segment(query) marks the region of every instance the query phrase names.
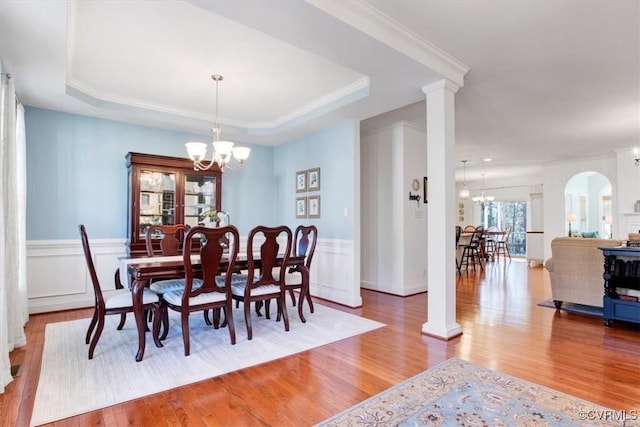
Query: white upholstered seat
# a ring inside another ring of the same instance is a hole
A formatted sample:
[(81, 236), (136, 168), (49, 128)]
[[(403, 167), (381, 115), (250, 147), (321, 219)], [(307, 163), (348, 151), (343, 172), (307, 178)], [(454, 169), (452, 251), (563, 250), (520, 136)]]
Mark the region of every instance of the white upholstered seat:
[[(118, 290), (115, 294), (105, 297), (105, 309), (111, 309), (120, 308), (133, 307), (132, 300), (132, 295), (130, 291), (124, 289), (122, 290)], [(144, 289), (143, 294), (143, 305), (155, 303), (159, 303), (159, 298), (156, 293), (149, 289)]]

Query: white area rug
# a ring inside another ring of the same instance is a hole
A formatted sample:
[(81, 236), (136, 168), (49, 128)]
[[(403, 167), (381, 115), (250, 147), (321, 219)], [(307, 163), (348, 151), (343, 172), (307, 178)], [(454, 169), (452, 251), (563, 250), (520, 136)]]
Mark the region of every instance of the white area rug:
[[(93, 361), (88, 359), (88, 346), (83, 343), (90, 319), (47, 324), (41, 370), (31, 422), (32, 426), (54, 421), (163, 391), (290, 355), (379, 328), (384, 324), (315, 304), (315, 313), (304, 312), (308, 323), (303, 324), (298, 317), (296, 308), (289, 306), (290, 331), (285, 333), (283, 322), (275, 322), (275, 315), (269, 320), (253, 315), (253, 340), (248, 342), (242, 308), (234, 310), (236, 330), (236, 344), (231, 346), (228, 329), (214, 329), (204, 324), (201, 311), (190, 315), (191, 335), (191, 355), (185, 359), (178, 314), (172, 312), (169, 334), (163, 348), (156, 348), (148, 333), (143, 362), (134, 362), (137, 348), (137, 336), (133, 315), (129, 314), (123, 331), (116, 331), (118, 316), (108, 316), (104, 331), (96, 348)], [(271, 308), (275, 312), (275, 302)]]

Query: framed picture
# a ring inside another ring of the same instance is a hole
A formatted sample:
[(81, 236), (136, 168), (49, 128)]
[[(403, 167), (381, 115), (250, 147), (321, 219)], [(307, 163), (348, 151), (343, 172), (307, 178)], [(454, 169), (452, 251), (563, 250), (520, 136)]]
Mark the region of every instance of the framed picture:
[(312, 168), (314, 169), (309, 169), (307, 172), (307, 179), (308, 191), (313, 191), (320, 190), (320, 168)]
[(307, 198), (308, 204), (308, 218), (320, 218), (320, 196), (318, 195), (316, 196), (310, 196)]
[(307, 218), (307, 197), (297, 197), (296, 200), (295, 212), (296, 218)]
[(296, 173), (296, 192), (306, 192), (307, 190), (307, 175), (306, 171), (299, 171), (297, 172)]
[(428, 196), (427, 189), (428, 181), (428, 177), (424, 177), (423, 180), (423, 200), (425, 204), (428, 203)]

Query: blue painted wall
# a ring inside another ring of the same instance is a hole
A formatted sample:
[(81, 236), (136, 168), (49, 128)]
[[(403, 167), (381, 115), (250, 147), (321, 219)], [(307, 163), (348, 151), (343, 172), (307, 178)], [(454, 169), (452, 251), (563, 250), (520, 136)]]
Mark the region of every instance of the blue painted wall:
[[(35, 108), (27, 107), (25, 116), (27, 145), (27, 240), (78, 239), (77, 225), (82, 223), (86, 225), (91, 238), (125, 238), (127, 210), (127, 174), (125, 156), (129, 151), (186, 157), (184, 142), (193, 140), (206, 141), (208, 137)], [(277, 224), (276, 194), (273, 171), (273, 147), (249, 145), (253, 151), (243, 170), (226, 172), (223, 177), (222, 207), (230, 212), (232, 221), (238, 227), (241, 234), (246, 234), (254, 224)]]
[[(77, 225), (82, 223), (86, 225), (91, 238), (126, 238), (127, 220), (127, 175), (125, 156), (129, 151), (186, 157), (184, 142), (193, 140), (206, 141), (208, 137), (36, 108), (27, 107), (25, 116), (27, 143), (27, 240), (78, 239)], [(253, 151), (243, 169), (224, 172), (222, 205), (243, 236), (254, 226), (286, 224), (293, 228), (300, 224), (316, 223), (323, 238), (353, 239), (354, 185), (354, 152), (357, 122), (347, 121), (331, 128), (273, 147), (249, 145)], [(300, 194), (295, 192), (295, 171), (321, 167), (321, 191)], [(295, 198), (318, 193), (321, 197), (321, 219), (295, 219)], [(343, 214), (345, 207), (350, 215), (346, 219)]]
[[(354, 183), (355, 179), (355, 150), (358, 134), (358, 122), (346, 121), (338, 125), (289, 142), (275, 148), (274, 174), (278, 190), (278, 218), (293, 229), (300, 224), (316, 224), (321, 238), (354, 239), (354, 222), (353, 217), (355, 205)], [(321, 215), (319, 219), (295, 219), (295, 197), (320, 195), (321, 205)], [(295, 193), (295, 172), (317, 167), (321, 167), (321, 183), (319, 191)], [(348, 212), (348, 217), (343, 216), (345, 207)]]

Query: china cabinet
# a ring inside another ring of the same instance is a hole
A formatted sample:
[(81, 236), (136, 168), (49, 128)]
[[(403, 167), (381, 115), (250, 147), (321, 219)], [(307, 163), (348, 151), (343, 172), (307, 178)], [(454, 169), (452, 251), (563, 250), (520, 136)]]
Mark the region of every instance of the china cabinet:
[(126, 164), (128, 172), (128, 197), (127, 244), (128, 255), (133, 257), (146, 255), (145, 241), (147, 228), (152, 225), (159, 224), (163, 225), (184, 224), (191, 226), (207, 223), (207, 212), (221, 210), (221, 192), (222, 174), (217, 165), (206, 171), (194, 171), (192, 161), (188, 159), (130, 152), (126, 156)]

